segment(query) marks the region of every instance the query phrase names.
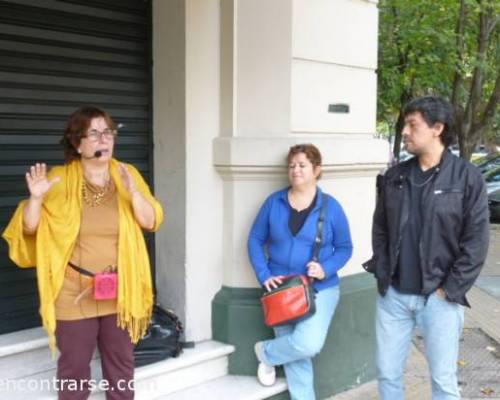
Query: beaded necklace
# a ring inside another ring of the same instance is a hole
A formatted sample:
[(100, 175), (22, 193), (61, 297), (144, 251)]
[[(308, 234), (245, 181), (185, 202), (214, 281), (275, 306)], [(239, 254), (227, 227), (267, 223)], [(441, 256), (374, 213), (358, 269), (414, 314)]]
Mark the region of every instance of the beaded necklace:
[(97, 187), (94, 185), (92, 185), (84, 178), (82, 188), (82, 193), (84, 202), (91, 207), (99, 206), (102, 202), (106, 200), (107, 194), (110, 193), (111, 185), (111, 180), (108, 180), (105, 185), (106, 186), (101, 187)]

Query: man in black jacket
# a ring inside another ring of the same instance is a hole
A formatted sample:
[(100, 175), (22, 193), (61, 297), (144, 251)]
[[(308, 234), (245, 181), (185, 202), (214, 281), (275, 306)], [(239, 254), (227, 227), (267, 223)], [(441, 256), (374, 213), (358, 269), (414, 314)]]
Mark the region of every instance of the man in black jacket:
[(470, 163), (451, 154), (447, 149), (453, 138), (452, 129), (453, 114), (451, 105), (440, 97), (426, 96), (414, 100), (407, 104), (404, 110), (403, 142), (407, 151), (416, 157), (391, 168), (377, 179), (377, 203), (374, 215), (372, 235), (373, 257), (364, 267), (375, 275), (380, 295), (377, 302), (376, 330), (379, 391), (382, 400), (397, 400), (405, 398), (402, 378), (415, 326), (418, 325), (424, 337), (426, 356), (431, 371), (433, 400), (460, 399), (456, 375), (459, 337), (462, 331), (464, 313), (463, 306), (469, 306), (465, 295), (477, 277), (486, 257), (489, 238), (489, 218), (485, 185), (479, 170)]

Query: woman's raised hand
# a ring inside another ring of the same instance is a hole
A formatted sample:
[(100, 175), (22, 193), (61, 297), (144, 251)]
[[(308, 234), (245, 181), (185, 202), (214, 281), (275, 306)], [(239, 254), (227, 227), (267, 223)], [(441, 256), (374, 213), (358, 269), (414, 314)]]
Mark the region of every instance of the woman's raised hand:
[(126, 166), (122, 163), (119, 163), (119, 170), (122, 180), (123, 183), (125, 187), (129, 192), (132, 195), (137, 192), (137, 188), (134, 179), (132, 175), (128, 170)]
[(36, 163), (35, 165), (31, 166), (29, 171), (26, 174), (26, 180), (27, 184), (30, 194), (33, 199), (41, 200), (54, 184), (60, 181), (60, 177), (55, 177), (50, 180), (47, 177), (47, 168), (45, 163)]

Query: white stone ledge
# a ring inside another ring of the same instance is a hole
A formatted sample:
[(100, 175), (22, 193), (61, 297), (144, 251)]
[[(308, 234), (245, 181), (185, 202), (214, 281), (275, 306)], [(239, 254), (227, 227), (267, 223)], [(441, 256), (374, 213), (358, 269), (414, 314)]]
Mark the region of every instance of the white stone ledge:
[[(286, 167), (250, 166), (240, 166), (236, 165), (230, 166), (220, 166), (216, 165), (215, 167), (224, 181), (253, 181), (272, 180), (281, 181), (286, 180), (286, 175), (287, 171)], [(332, 179), (364, 177), (371, 177), (375, 176), (384, 168), (386, 164), (383, 163), (379, 164), (367, 164), (345, 165), (323, 165), (322, 170), (322, 179)]]
[(361, 70), (375, 71), (377, 68), (377, 63), (371, 63), (363, 65), (361, 64), (347, 63), (337, 62), (332, 60), (328, 60), (316, 59), (300, 56), (296, 56), (292, 58), (294, 61), (298, 61), (317, 64), (321, 64), (330, 65), (343, 68)]
[(245, 137), (220, 137), (215, 139), (213, 143), (213, 156), (214, 164), (218, 170), (222, 171), (224, 167), (230, 167), (249, 172), (263, 171), (267, 174), (283, 173), (286, 163), (285, 158), (290, 146), (301, 143), (312, 143), (318, 147), (322, 153), (324, 169), (326, 173), (339, 170), (367, 170), (380, 169), (386, 165), (389, 154), (389, 148), (386, 141), (378, 139), (357, 136), (352, 138), (342, 137), (315, 137), (294, 135), (286, 137), (269, 137), (265, 138)]
[(40, 327), (0, 335), (0, 357), (1, 357), (45, 347), (48, 345), (48, 338), (44, 329)]
[(302, 130), (292, 130), (289, 134), (296, 136), (304, 136), (303, 140), (309, 137), (320, 138), (333, 138), (337, 139), (341, 138), (346, 139), (373, 139), (375, 135), (371, 132), (347, 132), (335, 131), (335, 132), (324, 130), (308, 130), (310, 131)]

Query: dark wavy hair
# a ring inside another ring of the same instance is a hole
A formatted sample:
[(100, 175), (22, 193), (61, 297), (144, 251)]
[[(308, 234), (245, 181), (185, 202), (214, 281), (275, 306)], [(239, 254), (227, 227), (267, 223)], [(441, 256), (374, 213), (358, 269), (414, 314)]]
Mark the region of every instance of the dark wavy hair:
[(64, 135), (60, 142), (63, 146), (66, 164), (76, 159), (80, 159), (81, 157), (77, 150), (80, 144), (82, 138), (85, 134), (94, 118), (104, 118), (109, 128), (114, 130), (116, 129), (116, 125), (110, 115), (99, 107), (89, 105), (80, 107), (70, 115), (64, 133)]
[(410, 114), (419, 111), (429, 128), (437, 123), (441, 123), (445, 126), (439, 138), (446, 148), (453, 143), (455, 138), (454, 125), (454, 113), (452, 105), (446, 100), (437, 96), (422, 96), (414, 99), (407, 103), (403, 110), (403, 115), (405, 118)]
[[(296, 155), (300, 153), (304, 153), (309, 161), (312, 163), (313, 167), (322, 166), (322, 157), (320, 152), (318, 148), (312, 144), (308, 143), (304, 144), (298, 144), (290, 147), (288, 154), (286, 159), (288, 164), (290, 163), (292, 158)], [(321, 179), (321, 172), (317, 178), (317, 179)]]

